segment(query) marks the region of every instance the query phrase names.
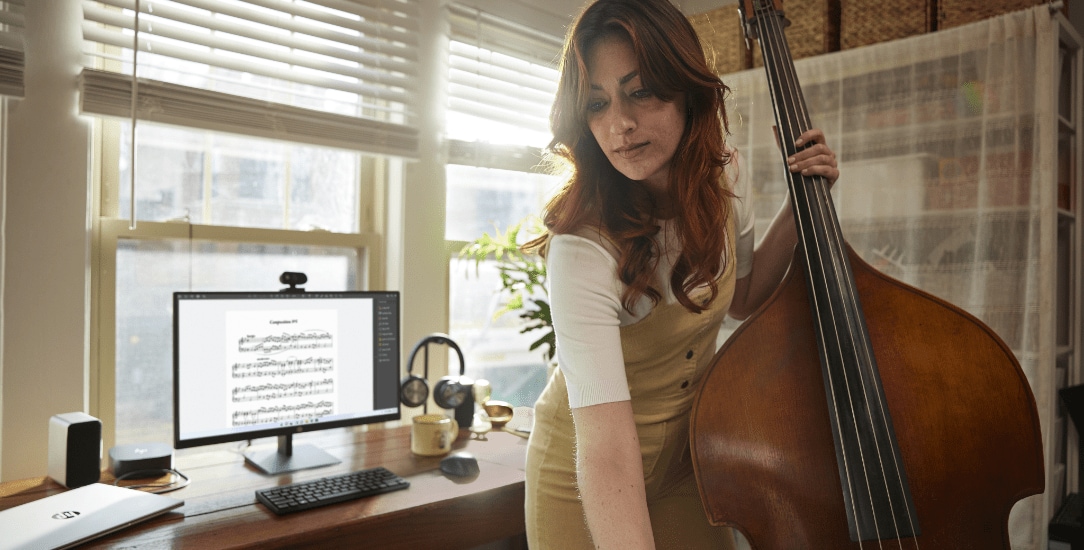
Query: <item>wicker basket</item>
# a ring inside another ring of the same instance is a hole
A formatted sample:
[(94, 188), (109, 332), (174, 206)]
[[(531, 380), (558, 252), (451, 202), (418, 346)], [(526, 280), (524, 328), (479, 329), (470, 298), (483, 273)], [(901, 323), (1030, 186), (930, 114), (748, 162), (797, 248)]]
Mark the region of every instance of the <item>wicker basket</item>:
[[(840, 20), (840, 49), (848, 49), (925, 33), (934, 30), (934, 15), (933, 0), (847, 0), (842, 4)], [(978, 2), (987, 0), (974, 0)]]
[(749, 68), (749, 54), (742, 29), (739, 11), (735, 4), (689, 17), (690, 22), (698, 34), (709, 65), (717, 75), (721, 75), (739, 71)]
[(972, 156), (956, 158), (948, 157), (939, 160), (939, 177), (931, 181), (926, 193), (927, 209), (934, 210), (973, 208), (977, 205), (978, 173), (979, 162), (977, 157)]
[[(840, 0), (785, 0), (782, 7), (784, 14), (791, 24), (784, 31), (793, 59), (799, 59), (839, 50), (839, 24)], [(762, 67), (762, 53), (758, 45), (754, 44), (752, 50), (752, 67)]]
[(946, 29), (994, 17), (1002, 14), (1025, 9), (1040, 4), (1046, 4), (1048, 0), (938, 0), (938, 29)]

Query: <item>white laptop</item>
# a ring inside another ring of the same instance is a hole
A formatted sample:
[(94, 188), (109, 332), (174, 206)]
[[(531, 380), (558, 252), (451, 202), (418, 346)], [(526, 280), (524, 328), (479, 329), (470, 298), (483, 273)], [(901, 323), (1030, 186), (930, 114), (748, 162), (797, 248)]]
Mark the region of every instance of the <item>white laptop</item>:
[(0, 549), (48, 549), (67, 548), (124, 528), (183, 505), (183, 501), (160, 495), (99, 483), (95, 483), (26, 503), (0, 512)]

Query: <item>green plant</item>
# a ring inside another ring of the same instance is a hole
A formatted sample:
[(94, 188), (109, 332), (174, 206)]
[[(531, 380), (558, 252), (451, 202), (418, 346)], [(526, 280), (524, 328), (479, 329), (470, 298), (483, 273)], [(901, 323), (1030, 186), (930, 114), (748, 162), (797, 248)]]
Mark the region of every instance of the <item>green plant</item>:
[(546, 345), (544, 355), (547, 361), (552, 360), (555, 350), (555, 338), (546, 286), (546, 262), (538, 255), (523, 253), (517, 240), (520, 233), (525, 226), (530, 228), (535, 235), (541, 232), (541, 222), (537, 217), (531, 216), (508, 227), (503, 233), (495, 229), (493, 237), (486, 232), (460, 250), (459, 257), (475, 261), (475, 270), (483, 260), (492, 259), (496, 262), (501, 282), (499, 292), (508, 296), (504, 306), (495, 312), (494, 318), (513, 312), (519, 312), (519, 316), (527, 324), (520, 330), (521, 334), (542, 329), (543, 335), (529, 346), (532, 351)]

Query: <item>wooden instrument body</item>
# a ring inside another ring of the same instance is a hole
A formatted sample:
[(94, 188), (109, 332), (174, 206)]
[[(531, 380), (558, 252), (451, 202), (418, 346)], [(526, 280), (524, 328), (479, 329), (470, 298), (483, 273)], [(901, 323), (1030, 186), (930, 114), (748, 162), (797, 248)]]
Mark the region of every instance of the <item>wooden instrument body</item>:
[[(1040, 428), (1034, 399), (1026, 379), (1010, 349), (985, 325), (956, 306), (877, 272), (847, 247), (877, 364), (918, 518), (919, 536), (902, 541), (901, 548), (974, 549), (1009, 548), (1007, 524), (1011, 506), (1021, 498), (1044, 491), (1044, 471)], [(788, 274), (772, 298), (732, 336), (717, 353), (694, 401), (690, 426), (693, 463), (709, 521), (738, 528), (756, 548), (861, 548), (850, 536), (823, 380), (801, 256), (797, 254)], [(895, 539), (890, 533), (878, 536), (881, 541)]]
[[(853, 548), (890, 546), (894, 548), (977, 549), (1009, 548), (1007, 524), (1012, 506), (1023, 497), (1041, 492), (1045, 484), (1041, 434), (1033, 394), (1012, 352), (989, 327), (957, 307), (875, 271), (845, 243), (825, 178), (788, 172), (791, 205), (799, 242), (790, 270), (773, 296), (722, 346), (700, 384), (691, 414), (690, 439), (695, 474), (709, 521), (738, 527), (756, 548)], [(798, 152), (793, 140), (812, 127), (786, 41), (780, 0), (743, 0), (741, 7), (747, 36), (759, 38), (784, 159)]]

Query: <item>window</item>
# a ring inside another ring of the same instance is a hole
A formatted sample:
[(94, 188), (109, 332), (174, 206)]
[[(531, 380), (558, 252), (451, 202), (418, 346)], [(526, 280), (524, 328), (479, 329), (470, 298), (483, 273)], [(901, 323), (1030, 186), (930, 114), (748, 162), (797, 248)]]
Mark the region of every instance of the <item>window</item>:
[(310, 290), (336, 290), (357, 288), (357, 248), (311, 245), (306, 246), (254, 243), (231, 243), (212, 240), (125, 238), (117, 241), (116, 260), (117, 275), (115, 308), (116, 438), (118, 442), (172, 441), (172, 296), (173, 291), (193, 289), (213, 291), (236, 290), (275, 290), (282, 287), (277, 281), (281, 271), (301, 271), (308, 275), (310, 283), (304, 286)]
[(23, 37), (23, 31), (25, 26), (23, 1), (14, 1), (0, 2), (0, 96), (23, 97), (24, 93), (23, 77), (25, 64)]
[(473, 261), (455, 259), (454, 252), (483, 233), (501, 232), (530, 215), (538, 215), (560, 180), (540, 169), (541, 149), (552, 139), (547, 119), (557, 86), (556, 64), (562, 39), (505, 21), (480, 11), (454, 4), (450, 5), (451, 31), (448, 85), (449, 101), (446, 122), (449, 139), (449, 163), (446, 168), (447, 211), (445, 235), (453, 254), (449, 282), (449, 334), (462, 346), (468, 367), (468, 376), (490, 380), (494, 399), (531, 407), (545, 385), (546, 368), (542, 350), (528, 350), (541, 333), (520, 333), (523, 323), (514, 312), (493, 318), (504, 305), (496, 292), (500, 287), (499, 271), (491, 260), (476, 266)]
[(446, 169), (449, 186), (447, 204), (446, 239), (454, 241), (471, 241), (485, 232), (492, 234), (496, 228), (501, 231), (531, 215), (537, 216), (556, 183), (554, 176), (521, 171), (449, 164)]
[[(101, 308), (112, 309), (113, 323), (99, 325), (100, 339), (114, 341), (113, 349), (103, 346), (99, 353), (101, 370), (112, 362), (115, 379), (115, 435), (117, 443), (172, 440), (172, 381), (171, 296), (177, 290), (274, 290), (284, 287), (277, 280), (283, 271), (299, 271), (308, 274), (307, 290), (367, 289), (379, 272), (380, 259), (369, 257), (369, 251), (380, 249), (381, 236), (363, 215), (377, 189), (387, 184), (379, 176), (388, 160), (362, 153), (153, 125), (139, 127), (137, 150), (136, 225), (103, 211), (100, 221)], [(116, 171), (124, 182), (131, 165), (129, 152), (121, 138), (116, 158), (103, 160), (103, 172)], [(103, 184), (103, 196), (114, 192), (121, 206), (128, 204), (128, 187)]]
[[(95, 365), (106, 444), (172, 440), (172, 292), (188, 290), (278, 290), (282, 271), (300, 271), (308, 274), (307, 290), (382, 288), (384, 237), (381, 199), (401, 160), (418, 156), (412, 84), (416, 67), (417, 6), (410, 0), (327, 0), (251, 3), (234, 0), (105, 0), (84, 2), (84, 34), (87, 65), (81, 77), (81, 111), (96, 117), (95, 161), (99, 172), (95, 294), (96, 321), (91, 335), (98, 344)], [(138, 122), (130, 122), (134, 104)]]
[[(138, 150), (136, 210), (139, 219), (154, 221), (183, 220), (197, 224), (301, 230), (322, 230), (344, 233), (358, 233), (358, 187), (361, 155), (352, 151), (259, 139), (213, 132), (146, 123), (138, 127)], [(121, 124), (119, 176), (121, 182), (129, 182), (131, 165), (129, 127)], [(119, 189), (118, 204), (127, 206), (131, 200), (131, 187), (122, 184)]]
[[(7, 110), (8, 97), (24, 97), (24, 84), (23, 77), (25, 65), (23, 34), (25, 25), (23, 13), (24, 8), (21, 2), (0, 2), (0, 148), (7, 142), (7, 129), (4, 118)], [(4, 177), (6, 160), (0, 157), (0, 182)], [(2, 152), (6, 155), (6, 150)]]

